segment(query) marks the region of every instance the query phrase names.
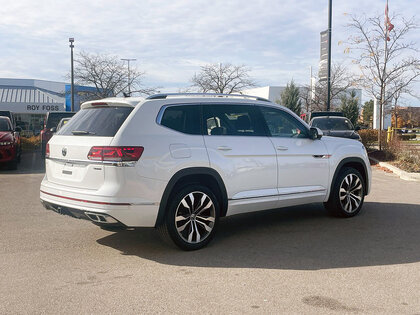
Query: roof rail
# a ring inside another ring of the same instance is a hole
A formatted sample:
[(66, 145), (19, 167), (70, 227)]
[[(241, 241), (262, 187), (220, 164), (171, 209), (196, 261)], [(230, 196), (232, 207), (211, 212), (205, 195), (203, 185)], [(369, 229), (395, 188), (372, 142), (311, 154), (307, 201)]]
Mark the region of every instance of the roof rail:
[(217, 98), (235, 98), (254, 99), (254, 100), (270, 102), (269, 100), (261, 97), (247, 95), (237, 94), (229, 94), (207, 93), (164, 93), (162, 94), (158, 94), (152, 95), (146, 98), (146, 99), (150, 100), (163, 99), (171, 98), (184, 97), (207, 97), (212, 98), (210, 97)]

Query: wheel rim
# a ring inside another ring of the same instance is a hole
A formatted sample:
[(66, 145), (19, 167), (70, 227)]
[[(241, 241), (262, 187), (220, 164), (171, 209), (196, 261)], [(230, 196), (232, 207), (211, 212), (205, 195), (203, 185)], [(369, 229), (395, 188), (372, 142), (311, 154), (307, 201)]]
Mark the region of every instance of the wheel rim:
[(340, 202), (343, 209), (348, 213), (352, 213), (356, 211), (359, 207), (362, 201), (363, 193), (363, 187), (361, 179), (357, 175), (353, 174), (348, 174), (341, 183), (339, 192)]
[(215, 207), (210, 197), (204, 193), (196, 191), (190, 193), (183, 198), (179, 204), (175, 213), (175, 226), (179, 235), (184, 241), (192, 244), (204, 241), (210, 234), (214, 228), (215, 220)]

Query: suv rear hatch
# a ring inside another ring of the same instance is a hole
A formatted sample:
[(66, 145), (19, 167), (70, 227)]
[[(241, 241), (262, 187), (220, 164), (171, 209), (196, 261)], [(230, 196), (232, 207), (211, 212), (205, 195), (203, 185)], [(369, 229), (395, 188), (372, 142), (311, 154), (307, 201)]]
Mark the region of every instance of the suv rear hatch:
[(91, 150), (93, 147), (100, 148), (110, 146), (113, 138), (134, 107), (130, 104), (118, 103), (90, 102), (83, 105), (81, 110), (48, 142), (46, 156), (46, 174), (49, 182), (70, 187), (85, 189), (97, 190), (103, 185), (105, 176), (105, 167), (101, 159), (94, 155)]

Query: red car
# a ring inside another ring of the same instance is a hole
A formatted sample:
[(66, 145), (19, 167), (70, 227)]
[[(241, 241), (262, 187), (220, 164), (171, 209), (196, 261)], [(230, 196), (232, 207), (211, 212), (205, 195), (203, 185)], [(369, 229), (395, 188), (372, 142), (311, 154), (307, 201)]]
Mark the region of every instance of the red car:
[[(14, 130), (12, 126), (11, 122), (9, 118), (4, 116), (0, 116), (0, 164), (7, 163), (11, 169), (16, 169), (19, 161), (20, 163), (21, 152), (19, 130)], [(16, 129), (20, 129), (18, 126)]]
[(68, 118), (72, 117), (75, 113), (76, 112), (48, 112), (45, 118), (44, 124), (44, 128), (40, 131), (41, 137), (41, 151), (42, 157), (46, 157), (45, 156), (46, 145), (55, 132), (54, 130), (55, 129), (62, 118)]

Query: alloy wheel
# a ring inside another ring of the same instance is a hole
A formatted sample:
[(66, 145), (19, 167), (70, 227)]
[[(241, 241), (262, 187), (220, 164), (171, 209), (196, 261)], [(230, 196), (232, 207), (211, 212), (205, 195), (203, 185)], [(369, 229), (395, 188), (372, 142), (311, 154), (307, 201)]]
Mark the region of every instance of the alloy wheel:
[(210, 197), (202, 192), (196, 191), (190, 193), (183, 198), (176, 209), (175, 216), (175, 226), (179, 235), (184, 241), (192, 244), (204, 241), (210, 234), (213, 230), (216, 218), (216, 214), (214, 205)]
[(362, 201), (363, 197), (363, 186), (361, 180), (357, 175), (353, 174), (349, 174), (345, 177), (341, 183), (339, 193), (340, 202), (343, 209), (348, 213), (352, 213), (356, 211), (360, 205)]

